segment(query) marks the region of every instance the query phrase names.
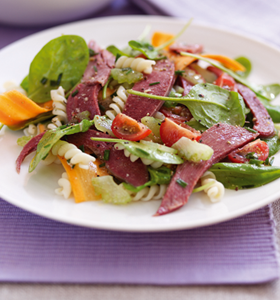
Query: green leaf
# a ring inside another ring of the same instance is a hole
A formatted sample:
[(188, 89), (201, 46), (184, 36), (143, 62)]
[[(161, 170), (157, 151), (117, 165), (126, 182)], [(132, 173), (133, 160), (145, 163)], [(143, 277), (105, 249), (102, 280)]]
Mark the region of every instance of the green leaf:
[(17, 139), (17, 144), (22, 147), (24, 147), (32, 138), (32, 136), (23, 136)]
[(268, 145), (269, 149), (269, 157), (270, 157), (276, 154), (280, 149), (280, 141), (277, 130), (276, 129), (276, 133), (273, 137), (269, 138), (262, 138), (261, 140), (265, 141)]
[(186, 124), (199, 131), (203, 132), (207, 130), (208, 128), (204, 126), (199, 122), (193, 118), (190, 121), (186, 122)]
[[(181, 52), (180, 54), (183, 56), (188, 56), (196, 58), (200, 60), (206, 61), (208, 63), (220, 69), (231, 76), (236, 80), (249, 88), (258, 96), (268, 101), (272, 100), (261, 93), (263, 93), (265, 94), (263, 90), (263, 86), (258, 86), (256, 89), (255, 85), (254, 85), (249, 82), (243, 77), (239, 75), (231, 70), (226, 68), (218, 63), (210, 59), (186, 52)], [(278, 84), (272, 84), (275, 85), (275, 89), (277, 88)]]
[(27, 75), (22, 81), (20, 85), (28, 94), (28, 87), (29, 85), (28, 80), (29, 76)]
[(178, 151), (169, 147), (152, 142), (144, 141), (138, 142), (134, 142), (126, 140), (109, 138), (90, 138), (95, 141), (103, 141), (108, 142), (119, 143), (123, 145), (127, 151), (141, 158), (144, 158), (169, 164), (181, 164), (184, 162), (176, 153)]
[[(193, 87), (185, 98), (190, 99), (197, 99), (201, 98), (210, 102), (209, 104), (205, 103), (201, 104), (195, 101), (193, 102), (188, 102), (185, 104), (189, 109), (194, 117), (199, 123), (208, 128), (219, 122), (226, 123), (232, 125), (244, 126), (245, 120), (245, 105), (243, 99), (237, 92), (229, 91), (215, 85), (207, 83), (209, 84), (198, 84)], [(212, 102), (223, 105), (228, 109), (225, 109), (217, 105), (213, 105)]]
[(268, 183), (275, 180), (280, 177), (280, 167), (264, 166), (260, 166), (252, 164), (226, 163), (218, 163), (213, 165), (210, 169), (215, 175), (218, 181), (222, 183), (226, 188), (231, 189), (242, 189), (259, 187)]
[(129, 56), (127, 57), (131, 56), (129, 55), (116, 47), (117, 46), (111, 45), (106, 48), (107, 50), (107, 51), (111, 52), (114, 56), (120, 55), (118, 56)]
[(161, 56), (161, 55), (158, 50), (157, 50), (150, 44), (146, 42), (140, 42), (132, 40), (133, 41), (129, 41), (129, 46), (134, 50), (135, 50), (139, 51), (145, 55), (148, 59), (155, 60), (163, 59), (165, 57)]
[(169, 184), (170, 181), (172, 176), (171, 174), (171, 170), (168, 168), (163, 166), (157, 169), (154, 169), (150, 167), (148, 167), (148, 169), (150, 176), (150, 180), (143, 185), (136, 187), (135, 187), (132, 185), (127, 183), (123, 183), (123, 185), (126, 189), (136, 193), (148, 186), (152, 186), (158, 184)]
[(121, 68), (123, 69), (118, 68), (115, 68), (111, 69), (111, 74), (112, 78), (118, 82), (120, 84), (126, 82), (129, 84), (131, 84), (139, 81), (143, 79), (143, 75), (141, 72), (135, 71), (130, 68)]
[(241, 72), (239, 71), (237, 72), (239, 76), (244, 77), (242, 78), (247, 78), (249, 75), (251, 71), (252, 67), (251, 62), (248, 58), (244, 57), (239, 57), (234, 60), (238, 62), (243, 66), (244, 66), (246, 70), (245, 72)]
[(280, 84), (272, 84), (268, 85), (258, 85), (257, 84), (256, 89), (259, 93), (260, 94), (267, 99), (272, 100), (273, 100), (279, 95), (280, 91)]
[(90, 121), (85, 119), (80, 122), (80, 123), (74, 125), (68, 126), (70, 125), (64, 125), (57, 128), (53, 130), (50, 130), (45, 133), (42, 138), (38, 144), (35, 156), (32, 160), (29, 166), (29, 172), (32, 172), (34, 170), (41, 160), (45, 159), (54, 144), (64, 136), (87, 131), (94, 123), (94, 121)]
[[(43, 103), (50, 100), (50, 90), (57, 88), (61, 85), (66, 91), (70, 90), (81, 78), (89, 61), (89, 53), (87, 45), (83, 38), (75, 35), (63, 35), (63, 36), (53, 39), (44, 46), (35, 57), (31, 63), (28, 78), (28, 95), (34, 102)], [(24, 79), (24, 86), (26, 80)]]

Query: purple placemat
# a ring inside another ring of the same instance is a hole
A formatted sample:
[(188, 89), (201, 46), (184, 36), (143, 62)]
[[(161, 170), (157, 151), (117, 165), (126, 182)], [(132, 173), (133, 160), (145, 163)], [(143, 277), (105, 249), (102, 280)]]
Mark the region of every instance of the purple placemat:
[[(105, 283), (158, 284), (215, 284), (256, 283), (268, 281), (278, 278), (279, 274), (279, 268), (274, 233), (274, 223), (269, 206), (243, 217), (218, 225), (198, 229), (163, 233), (126, 233), (96, 230), (74, 226), (53, 221), (32, 214), (15, 207), (0, 199), (0, 281), (19, 282)], [(133, 14), (143, 14), (143, 10), (152, 14), (168, 14), (168, 8), (163, 10), (157, 5), (153, 5), (153, 11), (149, 10), (150, 1), (136, 1), (138, 7), (124, 0), (113, 1), (111, 6), (96, 15), (86, 16), (88, 18), (112, 15)], [(0, 49), (18, 39), (47, 28), (47, 27), (18, 28), (0, 24)], [(194, 15), (188, 10), (187, 18)], [(157, 4), (161, 1), (153, 1)]]
[(46, 219), (24, 211), (0, 200), (0, 281), (23, 282), (95, 283), (158, 284), (172, 285), (187, 284), (243, 284), (264, 282), (276, 279), (279, 273), (274, 238), (274, 225), (271, 215), (269, 206), (243, 217), (225, 223), (198, 229), (160, 233), (130, 233), (96, 230), (66, 224)]

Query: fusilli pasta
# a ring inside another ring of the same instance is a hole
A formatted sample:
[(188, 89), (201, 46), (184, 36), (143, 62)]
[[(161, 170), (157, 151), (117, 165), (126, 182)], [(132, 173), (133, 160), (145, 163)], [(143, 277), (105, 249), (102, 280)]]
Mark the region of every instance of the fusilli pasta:
[[(122, 144), (118, 143), (117, 143), (114, 145), (115, 149), (120, 150), (124, 150), (124, 153), (126, 157), (129, 157), (132, 162), (135, 162), (139, 157), (135, 155), (130, 153)], [(148, 165), (156, 169), (157, 168), (161, 167), (163, 164), (163, 162), (157, 161), (152, 160), (144, 158), (140, 158), (143, 163), (143, 164)]]
[(162, 199), (166, 191), (167, 187), (167, 185), (152, 185), (154, 186), (146, 187), (137, 193), (131, 192), (133, 191), (126, 190), (130, 195), (132, 199), (132, 201), (144, 201), (157, 200)]
[(69, 180), (68, 176), (66, 172), (65, 171), (62, 175), (62, 176), (58, 181), (58, 186), (59, 184), (60, 188), (55, 189), (55, 193), (62, 196), (66, 199), (68, 199), (71, 194), (72, 190), (71, 184)]
[(52, 113), (57, 116), (53, 118), (51, 123), (48, 125), (48, 129), (54, 129), (62, 125), (67, 123), (67, 119), (66, 106), (67, 101), (65, 97), (64, 89), (60, 86), (57, 90), (51, 90), (51, 98), (53, 101), (53, 109)]
[(224, 195), (224, 188), (223, 184), (217, 181), (215, 176), (213, 172), (209, 171), (206, 171), (200, 179), (201, 181), (201, 185), (204, 185), (210, 182), (215, 182), (211, 186), (205, 189), (204, 190), (205, 194), (206, 192), (212, 203), (218, 202), (221, 200)]
[(138, 58), (129, 57), (125, 56), (121, 56), (117, 61), (116, 64), (116, 68), (130, 68), (136, 71), (146, 73), (144, 74), (149, 74), (153, 71), (152, 66), (156, 64), (157, 63), (153, 60), (150, 60), (138, 57)]
[(78, 164), (80, 168), (87, 169), (89, 168), (89, 162), (91, 161), (95, 161), (94, 157), (88, 154), (84, 153), (73, 144), (68, 143), (65, 141), (61, 141), (56, 142), (51, 151), (53, 155), (58, 155), (63, 157), (67, 160), (71, 160), (68, 162), (73, 165)]
[(115, 103), (112, 103), (108, 106), (113, 109), (112, 110), (108, 110), (104, 113), (112, 120), (113, 120), (117, 114), (121, 113), (125, 105), (127, 98), (127, 96), (125, 88), (122, 86), (120, 86), (117, 91), (117, 96), (113, 97), (112, 101)]

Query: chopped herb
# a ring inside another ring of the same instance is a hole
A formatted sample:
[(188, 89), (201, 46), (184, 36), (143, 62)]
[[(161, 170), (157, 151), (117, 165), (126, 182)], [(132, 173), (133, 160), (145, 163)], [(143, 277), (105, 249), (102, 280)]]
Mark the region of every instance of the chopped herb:
[(94, 51), (94, 50), (89, 48), (89, 53), (90, 57), (94, 56), (100, 53)]
[(176, 72), (175, 70), (175, 75), (181, 75), (186, 72), (183, 70), (177, 70)]
[(186, 182), (179, 178), (179, 179), (176, 180), (176, 184), (177, 182), (181, 187), (185, 188), (188, 184)]
[(106, 112), (104, 111), (106, 111), (104, 106), (99, 103), (98, 106), (99, 104), (100, 111)]
[(251, 160), (258, 159), (258, 158), (255, 152), (251, 152), (245, 155), (246, 158)]
[(40, 82), (44, 85), (47, 81), (48, 79), (45, 77), (43, 77)]
[(104, 151), (104, 160), (107, 161), (109, 160), (110, 153), (110, 149), (109, 151), (108, 149)]
[(121, 56), (118, 52), (116, 55), (115, 62), (117, 62), (117, 61)]
[(159, 82), (152, 82), (154, 83), (150, 83), (149, 86), (151, 86), (156, 85), (161, 83)]
[(127, 75), (132, 72), (132, 69), (131, 68), (124, 74)]
[(75, 165), (75, 164), (70, 167), (73, 169), (74, 169)]
[(103, 163), (99, 165), (100, 168), (105, 166), (105, 163)]
[(248, 130), (248, 131), (253, 133), (257, 133), (257, 131), (249, 127), (245, 127), (244, 125), (244, 128)]
[(94, 67), (93, 67), (96, 73), (97, 71), (98, 73), (98, 70), (96, 66), (94, 64)]
[(83, 152), (85, 152), (84, 145), (80, 145), (82, 146), (79, 146), (79, 149)]
[(51, 80), (50, 83), (51, 86), (59, 86), (60, 85), (63, 73), (60, 73), (58, 76), (57, 80), (55, 81), (56, 80)]
[(79, 92), (79, 90), (75, 90), (71, 95), (72, 97), (76, 96)]
[(68, 158), (67, 163), (70, 164), (71, 159), (69, 159)]

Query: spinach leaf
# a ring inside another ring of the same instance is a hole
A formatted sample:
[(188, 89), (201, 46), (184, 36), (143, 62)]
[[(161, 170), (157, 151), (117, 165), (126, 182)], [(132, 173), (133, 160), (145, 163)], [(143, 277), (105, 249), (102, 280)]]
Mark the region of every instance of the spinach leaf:
[(28, 80), (24, 79), (22, 83), (23, 87), (28, 87), (28, 95), (34, 102), (43, 103), (50, 100), (50, 90), (57, 88), (58, 86), (62, 86), (67, 91), (71, 89), (81, 78), (88, 63), (89, 57), (89, 53), (87, 45), (83, 38), (75, 35), (63, 35), (63, 36), (53, 39), (44, 46), (35, 57), (31, 63), (29, 71)]
[(226, 123), (232, 125), (236, 125), (243, 126), (245, 122), (245, 105), (242, 97), (236, 92), (229, 91), (212, 84), (208, 83), (209, 84), (198, 84), (193, 87), (185, 98), (190, 99), (196, 99), (203, 98), (204, 100), (208, 100), (212, 102), (216, 102), (222, 105), (229, 109), (220, 108), (220, 106), (205, 103), (201, 104), (197, 102), (189, 102), (185, 104), (189, 109), (196, 120), (201, 124), (208, 128), (219, 122)]
[(148, 167), (149, 175), (150, 173), (150, 180), (143, 185), (136, 187), (135, 187), (132, 185), (127, 183), (123, 183), (123, 186), (128, 190), (132, 191), (136, 193), (148, 186), (150, 186), (158, 184), (169, 184), (169, 183), (171, 179), (171, 170), (168, 168), (163, 166), (157, 169), (154, 169), (150, 167)]
[(140, 51), (142, 53), (149, 59), (155, 60), (159, 60), (164, 58), (164, 56), (163, 56), (150, 44), (146, 42), (142, 42), (131, 40), (133, 41), (129, 41), (129, 46), (134, 50)]
[(239, 71), (237, 72), (241, 77), (246, 78), (248, 77), (251, 71), (252, 67), (251, 63), (249, 59), (245, 57), (239, 57), (235, 59), (235, 60), (245, 67), (246, 71), (244, 72)]
[(28, 81), (28, 74), (22, 81), (20, 85), (28, 94), (28, 84), (29, 86)]
[(122, 144), (126, 150), (132, 154), (141, 158), (144, 158), (169, 164), (182, 164), (184, 161), (176, 154), (178, 151), (172, 148), (152, 142), (145, 141), (141, 141), (141, 143), (126, 140), (109, 138), (97, 138), (95, 137), (90, 139), (96, 141), (101, 141), (117, 143)]
[(268, 144), (269, 150), (269, 157), (270, 157), (276, 154), (280, 149), (280, 139), (279, 139), (277, 130), (276, 129), (276, 133), (273, 137), (269, 138), (262, 138), (262, 140), (266, 142)]
[(45, 158), (55, 143), (63, 137), (63, 136), (86, 131), (94, 124), (94, 120), (90, 121), (85, 119), (80, 122), (80, 123), (73, 125), (64, 125), (57, 128), (53, 130), (50, 130), (45, 133), (42, 138), (38, 144), (35, 157), (32, 160), (29, 167), (29, 172), (31, 172), (35, 169), (39, 162)]
[(270, 182), (275, 180), (280, 177), (280, 168), (271, 166), (259, 166), (252, 164), (226, 163), (218, 163), (213, 165), (210, 169), (215, 175), (218, 181), (222, 183), (226, 188), (231, 189), (242, 189), (258, 187), (266, 184)]
[(265, 107), (268, 112), (274, 123), (280, 123), (280, 107), (278, 104), (277, 106), (270, 103), (270, 101), (264, 98), (260, 97), (258, 97), (259, 99)]
[[(226, 68), (218, 63), (214, 62), (214, 61), (204, 57), (197, 55), (185, 52), (183, 52), (179, 53), (183, 56), (188, 56), (196, 58), (200, 60), (203, 60), (212, 65), (220, 69), (231, 76), (236, 80), (251, 89), (256, 95), (265, 100), (269, 101), (275, 98), (278, 94), (280, 90), (280, 85), (278, 84), (272, 84), (270, 88), (267, 88), (267, 86), (257, 85), (259, 86), (255, 87), (256, 86), (250, 83), (243, 77), (239, 75), (231, 70)], [(269, 94), (269, 97), (266, 96)], [(269, 93), (267, 92), (269, 89)], [(272, 94), (275, 93), (277, 94)]]
[(127, 57), (131, 56), (129, 55), (116, 47), (117, 46), (111, 45), (106, 48), (107, 50), (107, 51), (111, 52), (114, 56), (120, 55), (118, 56), (129, 56)]
[(186, 122), (186, 124), (199, 131), (203, 132), (207, 130), (208, 128), (204, 126), (198, 121), (193, 118), (190, 121)]

